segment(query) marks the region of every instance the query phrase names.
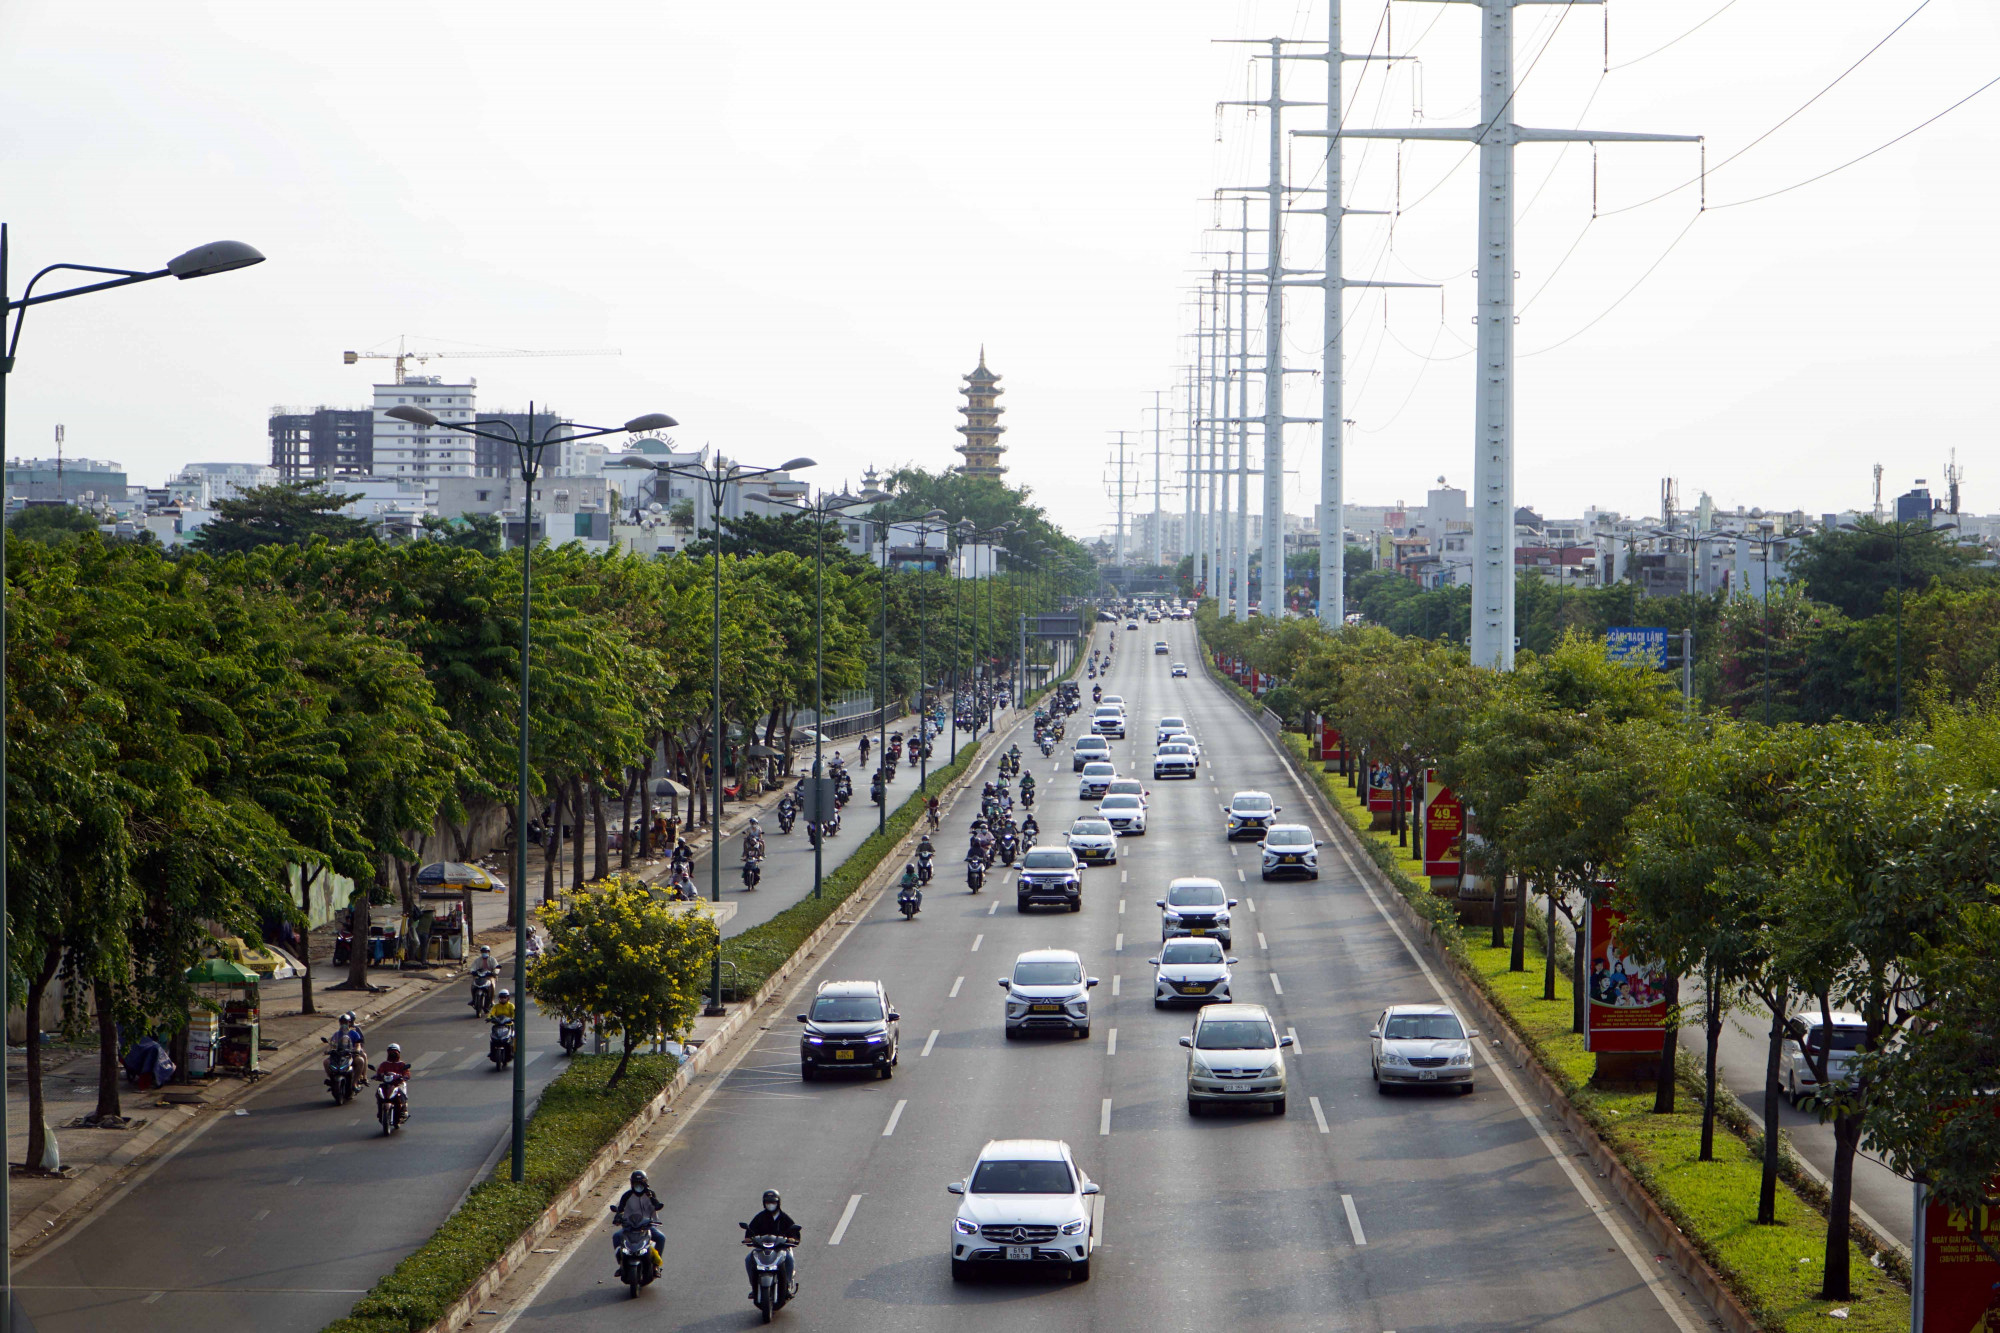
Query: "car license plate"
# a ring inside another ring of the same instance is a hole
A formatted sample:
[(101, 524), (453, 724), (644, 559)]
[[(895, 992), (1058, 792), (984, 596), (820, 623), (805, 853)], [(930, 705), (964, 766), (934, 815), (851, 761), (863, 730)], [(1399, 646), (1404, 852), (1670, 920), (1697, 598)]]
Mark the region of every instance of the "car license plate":
[(1435, 1080), (1438, 1072), (1430, 1070), (1419, 1071), (1419, 1076), (1420, 1080), (1428, 1081)]
[(833, 1053), (836, 1060), (852, 1060), (855, 1054), (852, 1050), (842, 1049), (838, 1049)]
[(1285, 855), (1281, 857), (1282, 862), (1288, 864), (1295, 864), (1299, 861), (1299, 857), (1295, 855)]
[(1191, 934), (1197, 936), (1202, 936), (1207, 934), (1207, 928), (1201, 927), (1192, 927)]
[(1011, 1261), (1025, 1261), (1034, 1259), (1034, 1248), (1030, 1246), (1020, 1246), (1008, 1245), (1006, 1249), (1006, 1258)]
[(1031, 1006), (1031, 1011), (1038, 1013), (1052, 1013), (1061, 1012), (1061, 1005), (1054, 1003), (1047, 1003), (1045, 1004), (1035, 1004)]

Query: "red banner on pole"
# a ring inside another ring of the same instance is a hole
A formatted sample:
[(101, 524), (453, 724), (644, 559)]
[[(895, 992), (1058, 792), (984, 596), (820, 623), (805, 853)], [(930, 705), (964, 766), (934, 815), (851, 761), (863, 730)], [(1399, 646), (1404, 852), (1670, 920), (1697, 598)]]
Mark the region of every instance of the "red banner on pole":
[(1983, 1228), (1989, 1244), (2000, 1241), (2000, 1197), (1972, 1213), (1957, 1212), (1922, 1195), (1916, 1215), (1915, 1276), (1912, 1333), (1967, 1333), (1971, 1330), (2000, 1328), (2000, 1267), (1980, 1245), (1979, 1234)]
[(1369, 767), (1367, 808), (1373, 813), (1387, 814), (1393, 812), (1395, 800), (1392, 785), (1392, 774), (1388, 765), (1371, 762)]
[(1593, 902), (1586, 918), (1585, 958), (1588, 990), (1586, 1050), (1597, 1052), (1658, 1053), (1663, 1049), (1664, 1030), (1669, 1008), (1664, 989), (1664, 980), (1655, 964), (1633, 955), (1619, 940), (1617, 927), (1624, 919), (1623, 914)]
[(1448, 787), (1440, 787), (1425, 806), (1424, 823), (1424, 855), (1426, 876), (1433, 878), (1457, 877), (1461, 869), (1461, 845), (1464, 821), (1463, 804)]
[(1322, 718), (1320, 733), (1320, 758), (1327, 762), (1339, 762), (1344, 759), (1343, 744), (1340, 732), (1328, 722)]

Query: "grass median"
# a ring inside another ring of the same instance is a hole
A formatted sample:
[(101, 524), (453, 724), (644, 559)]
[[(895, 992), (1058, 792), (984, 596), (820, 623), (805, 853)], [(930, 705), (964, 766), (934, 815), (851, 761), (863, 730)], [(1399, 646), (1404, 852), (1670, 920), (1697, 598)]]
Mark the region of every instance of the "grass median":
[(1510, 972), (1511, 949), (1490, 947), (1490, 929), (1459, 927), (1452, 905), (1429, 891), (1422, 869), (1390, 835), (1373, 830), (1358, 794), (1337, 775), (1320, 772), (1307, 737), (1287, 732), (1282, 739), (1301, 767), (1313, 775), (1378, 866), (1419, 914), (1439, 928), (1439, 939), (1462, 963), (1580, 1113), (1594, 1127), (1662, 1209), (1720, 1274), (1762, 1327), (1772, 1332), (1826, 1327), (1835, 1310), (1846, 1329), (1901, 1332), (1909, 1328), (1909, 1293), (1854, 1249), (1854, 1299), (1836, 1302), (1819, 1299), (1826, 1231), (1825, 1215), (1790, 1186), (1778, 1190), (1776, 1225), (1755, 1224), (1762, 1165), (1758, 1148), (1735, 1133), (1716, 1134), (1713, 1161), (1699, 1162), (1700, 1098), (1684, 1089), (1673, 1114), (1654, 1114), (1652, 1090), (1614, 1091), (1589, 1086), (1596, 1059), (1571, 1030), (1572, 996), (1567, 967), (1558, 966), (1556, 999), (1542, 999), (1544, 940), (1541, 930), (1531, 930), (1528, 970)]
[(580, 1055), (544, 1089), (527, 1126), (525, 1179), (517, 1183), (500, 1174), (475, 1186), (462, 1204), (433, 1235), (363, 1296), (348, 1316), (329, 1325), (324, 1333), (413, 1333), (433, 1325), (540, 1216), (563, 1190), (577, 1180), (597, 1153), (671, 1080), (678, 1064), (672, 1056), (634, 1056), (624, 1078), (615, 1089), (605, 1087), (617, 1057)]
[[(821, 897), (807, 897), (764, 922), (723, 940), (724, 977), (741, 999), (752, 995), (787, 961), (809, 935), (868, 879), (923, 814), (927, 794), (917, 791), (888, 816), (886, 828), (870, 834), (844, 862), (825, 876)], [(939, 792), (967, 770), (978, 754), (980, 741), (961, 743), (957, 759), (931, 773), (930, 793)]]

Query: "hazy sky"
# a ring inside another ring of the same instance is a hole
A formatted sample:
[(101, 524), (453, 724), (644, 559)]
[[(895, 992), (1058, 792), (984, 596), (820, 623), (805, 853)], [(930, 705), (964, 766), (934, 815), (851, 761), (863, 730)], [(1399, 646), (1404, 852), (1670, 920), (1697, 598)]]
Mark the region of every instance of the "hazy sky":
[[(385, 363), (342, 366), (341, 350), (392, 345), (623, 349), (620, 358), (436, 360), (429, 371), (476, 375), (487, 408), (537, 401), (593, 423), (664, 409), (684, 422), (677, 438), (766, 464), (811, 454), (828, 484), (875, 464), (955, 462), (957, 385), (984, 345), (1007, 390), (1011, 472), (1080, 535), (1106, 523), (1105, 448), (1114, 430), (1146, 431), (1144, 409), (1189, 358), (1187, 299), (1219, 187), (1261, 180), (1263, 122), (1213, 104), (1254, 93), (1246, 49), (1215, 38), (1324, 36), (1327, 0), (1015, 0), (1013, 4), (229, 3), (9, 0), (0, 9), (0, 147), (15, 283), (52, 260), (153, 267), (189, 244), (225, 236), (259, 245), (271, 263), (195, 284), (157, 283), (33, 312), (11, 387), (9, 453), (45, 455), (59, 421), (74, 455), (115, 458), (148, 483), (190, 460), (265, 459), (271, 405), (364, 405)], [(1608, 6), (1526, 6), (1517, 13), (1520, 123), (1708, 135), (1707, 214), (1693, 187), (1614, 217), (1604, 213), (1694, 178), (1701, 158), (1691, 144), (1520, 149), (1519, 499), (1551, 514), (1655, 508), (1663, 474), (1722, 503), (1827, 509), (1867, 503), (1875, 461), (1892, 495), (1959, 452), (1970, 510), (2000, 510), (1992, 409), (2000, 267), (1992, 237), (2000, 87), (1856, 167), (1764, 202), (1716, 208), (1803, 181), (1898, 136), (2000, 74), (2000, 9), (1987, 0), (1935, 0), (1843, 82), (1735, 162), (1719, 165), (1824, 89), (1921, 1), (1615, 0)], [(1462, 145), (1348, 146), (1349, 205), (1403, 212), (1346, 224), (1350, 275), (1443, 283), (1433, 291), (1349, 296), (1351, 501), (1417, 500), (1438, 475), (1470, 481), (1474, 165)], [(1348, 0), (1347, 49), (1414, 52), (1414, 66), (1346, 66), (1355, 125), (1464, 124), (1476, 113), (1476, 9), (1419, 3)], [(1287, 310), (1290, 363), (1318, 365), (1320, 305), (1307, 290)], [(1287, 257), (1303, 268), (1319, 254), (1318, 220), (1294, 215)], [(1313, 476), (1317, 435), (1294, 427), (1290, 466)], [(1297, 184), (1314, 178), (1319, 140), (1287, 149)], [(1287, 93), (1316, 100), (1324, 74), (1297, 64)], [(1286, 509), (1305, 513), (1317, 497), (1294, 475)], [(1316, 383), (1292, 377), (1295, 409), (1317, 407)]]

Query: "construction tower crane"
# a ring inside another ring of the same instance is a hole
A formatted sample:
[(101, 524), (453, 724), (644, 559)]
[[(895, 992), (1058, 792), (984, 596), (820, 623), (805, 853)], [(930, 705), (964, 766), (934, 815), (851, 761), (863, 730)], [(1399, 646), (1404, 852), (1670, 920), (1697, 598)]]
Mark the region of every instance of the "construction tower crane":
[(406, 383), (406, 363), (412, 361), (422, 364), (430, 359), (452, 358), (459, 359), (595, 356), (616, 356), (621, 354), (618, 349), (585, 349), (539, 350), (513, 349), (473, 350), (455, 352), (407, 350), (406, 335), (398, 337), (398, 349), (395, 353), (351, 350), (343, 352), (343, 364), (352, 365), (366, 359), (390, 359), (395, 363), (394, 384)]

